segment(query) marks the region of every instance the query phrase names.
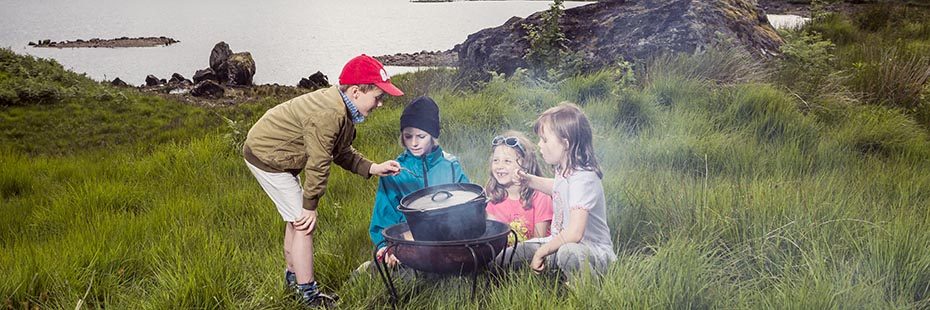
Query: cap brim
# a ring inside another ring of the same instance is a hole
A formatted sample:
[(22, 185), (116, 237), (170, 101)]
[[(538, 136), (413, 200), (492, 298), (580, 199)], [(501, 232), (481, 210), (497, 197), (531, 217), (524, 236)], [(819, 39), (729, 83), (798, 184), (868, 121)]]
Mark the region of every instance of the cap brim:
[(374, 84), (384, 91), (386, 93), (393, 96), (403, 96), (405, 93), (388, 81), (387, 82), (375, 83)]

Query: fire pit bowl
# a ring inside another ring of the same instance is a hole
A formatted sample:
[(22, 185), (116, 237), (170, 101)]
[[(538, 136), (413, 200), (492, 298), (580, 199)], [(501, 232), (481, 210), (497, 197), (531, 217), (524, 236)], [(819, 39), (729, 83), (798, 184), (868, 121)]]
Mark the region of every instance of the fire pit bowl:
[(509, 225), (491, 220), (485, 220), (485, 233), (478, 238), (448, 241), (422, 241), (408, 240), (403, 237), (405, 234), (409, 235), (410, 227), (405, 223), (396, 224), (384, 229), (382, 233), (387, 241), (388, 247), (401, 263), (413, 269), (426, 272), (445, 274), (461, 274), (474, 271), (485, 266), (495, 258), (507, 245), (507, 238), (511, 231)]

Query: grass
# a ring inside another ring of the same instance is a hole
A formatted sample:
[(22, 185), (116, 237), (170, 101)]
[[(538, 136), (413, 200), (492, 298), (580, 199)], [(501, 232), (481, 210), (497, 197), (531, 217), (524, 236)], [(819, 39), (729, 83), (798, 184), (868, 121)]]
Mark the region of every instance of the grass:
[[(461, 91), (452, 71), (428, 71), (396, 77), (409, 96), (389, 101), (360, 125), (356, 147), (370, 158), (383, 161), (399, 154), (397, 120), (406, 101), (427, 93), (441, 105), (443, 122), (442, 147), (459, 157), (470, 178), (480, 185), (487, 177), (488, 139), (505, 128), (527, 131), (540, 111), (563, 100), (582, 101), (595, 129), (595, 147), (602, 164), (609, 219), (619, 259), (601, 279), (582, 279), (566, 287), (555, 277), (517, 271), (486, 288), (481, 277), (477, 299), (467, 298), (471, 283), (460, 277), (431, 282), (398, 282), (406, 308), (671, 308), (930, 308), (930, 159), (930, 137), (918, 114), (887, 104), (838, 103), (824, 99), (802, 99), (775, 78), (763, 76), (744, 81), (709, 71), (681, 71), (692, 58), (670, 60), (652, 65), (653, 74), (633, 85), (616, 85), (609, 73), (590, 74), (551, 84), (496, 78), (474, 91)], [(281, 290), (283, 227), (271, 204), (242, 163), (235, 144), (263, 111), (284, 98), (269, 97), (232, 107), (194, 107), (126, 89), (117, 89), (77, 77), (77, 91), (50, 102), (38, 100), (0, 107), (0, 275), (0, 302), (7, 308), (199, 308), (291, 308), (297, 305)], [(341, 294), (343, 309), (389, 308), (384, 287), (376, 276), (349, 277), (352, 270), (371, 255), (367, 229), (376, 183), (335, 168), (322, 207), (316, 247), (317, 277), (328, 290)], [(24, 74), (0, 71), (9, 84), (32, 78), (51, 88), (62, 86), (48, 77), (69, 75), (51, 62), (47, 68)], [(6, 63), (43, 62), (28, 57), (6, 54)], [(115, 99), (93, 99), (108, 93)]]

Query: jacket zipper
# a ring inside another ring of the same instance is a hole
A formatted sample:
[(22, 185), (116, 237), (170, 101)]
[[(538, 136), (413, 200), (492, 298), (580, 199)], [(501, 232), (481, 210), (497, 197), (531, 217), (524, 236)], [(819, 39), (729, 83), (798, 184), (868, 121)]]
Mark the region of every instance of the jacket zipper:
[(423, 156), (422, 157), (423, 175), (424, 183), (424, 187), (429, 187), (428, 177), (427, 156), (425, 155)]

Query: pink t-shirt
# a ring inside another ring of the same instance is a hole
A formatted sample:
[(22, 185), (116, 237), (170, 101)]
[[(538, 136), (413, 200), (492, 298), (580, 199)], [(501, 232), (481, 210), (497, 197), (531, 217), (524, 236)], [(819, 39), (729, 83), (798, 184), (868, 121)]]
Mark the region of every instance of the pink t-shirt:
[(549, 195), (536, 191), (532, 198), (532, 208), (528, 209), (523, 209), (523, 204), (521, 200), (505, 199), (499, 203), (493, 203), (489, 201), (486, 208), (487, 214), (495, 219), (508, 224), (518, 233), (522, 232), (527, 239), (534, 237), (535, 225), (540, 222), (551, 221), (553, 217), (552, 199)]

